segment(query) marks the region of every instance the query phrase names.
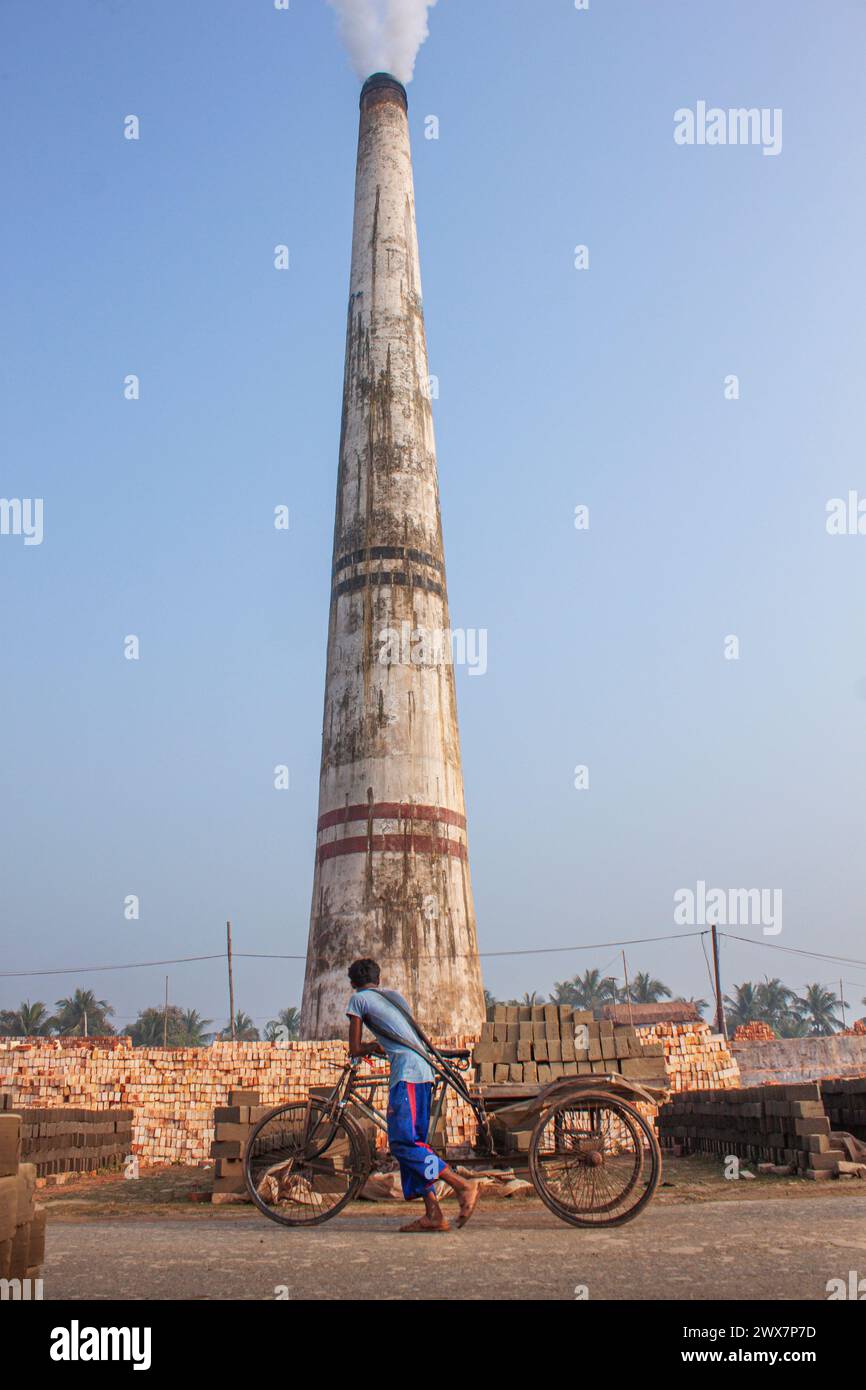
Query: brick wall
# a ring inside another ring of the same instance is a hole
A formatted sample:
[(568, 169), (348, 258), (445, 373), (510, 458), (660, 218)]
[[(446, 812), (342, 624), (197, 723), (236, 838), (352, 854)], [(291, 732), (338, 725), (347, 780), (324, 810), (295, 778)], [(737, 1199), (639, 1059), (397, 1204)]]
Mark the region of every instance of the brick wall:
[[(227, 1105), (230, 1089), (258, 1090), (264, 1105), (303, 1099), (311, 1086), (333, 1084), (347, 1056), (346, 1042), (218, 1043), (206, 1048), (133, 1048), (128, 1037), (86, 1040), (46, 1039), (0, 1039), (0, 1091), (9, 1092), (12, 1105), (24, 1107), (72, 1106), (94, 1110), (126, 1109), (133, 1111), (132, 1148), (147, 1164), (210, 1162), (214, 1108)], [(455, 1103), (448, 1112), (449, 1142), (465, 1142), (467, 1113)], [(472, 1040), (444, 1039), (445, 1046), (468, 1046)]]

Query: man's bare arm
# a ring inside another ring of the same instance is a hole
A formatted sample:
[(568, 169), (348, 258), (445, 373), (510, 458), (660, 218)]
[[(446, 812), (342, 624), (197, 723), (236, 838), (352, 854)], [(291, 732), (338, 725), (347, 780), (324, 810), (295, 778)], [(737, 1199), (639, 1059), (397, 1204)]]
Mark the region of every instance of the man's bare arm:
[(377, 1041), (362, 1043), (362, 1033), (363, 1023), (359, 1017), (352, 1015), (349, 1020), (349, 1055), (353, 1057), (360, 1057), (372, 1055), (384, 1055), (384, 1050)]

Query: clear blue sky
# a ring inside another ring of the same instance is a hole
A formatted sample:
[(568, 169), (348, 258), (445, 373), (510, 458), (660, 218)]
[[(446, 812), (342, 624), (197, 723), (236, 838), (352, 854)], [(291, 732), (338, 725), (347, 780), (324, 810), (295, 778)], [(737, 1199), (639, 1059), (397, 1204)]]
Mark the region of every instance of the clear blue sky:
[[(784, 890), (784, 930), (772, 943), (864, 957), (865, 538), (826, 535), (825, 502), (866, 486), (864, 439), (864, 129), (862, 100), (866, 13), (859, 0), (821, 6), (801, 0), (593, 0), (587, 14), (567, 0), (439, 0), (409, 95), (431, 368), (442, 383), (436, 418), (452, 623), (489, 630), (489, 673), (457, 676), (472, 864), (482, 950), (492, 951), (674, 933), (673, 892), (696, 883)], [(221, 951), (230, 916), (238, 951), (304, 953), (311, 885), (359, 88), (323, 0), (293, 0), (287, 14), (267, 0), (161, 0), (43, 5), (6, 0), (0, 20), (3, 194), (2, 497), (44, 497), (44, 544), (0, 536), (3, 970), (41, 969)], [(711, 105), (783, 108), (783, 149), (677, 147), (672, 113), (703, 98)], [(126, 1019), (163, 996), (163, 969), (0, 983), (0, 1008), (92, 986)], [(793, 986), (845, 976), (850, 1001), (866, 995), (866, 972), (728, 943), (724, 984), (779, 973)], [(616, 971), (615, 950), (485, 962), (485, 983), (499, 996), (539, 989), (593, 965)], [(301, 995), (302, 963), (238, 962), (237, 1004), (262, 1022)], [(629, 950), (629, 968), (661, 975), (677, 993), (709, 993), (700, 945), (689, 939)], [(219, 963), (171, 968), (171, 998), (225, 1022), (224, 969)], [(273, 270), (275, 244), (290, 245), (291, 271)], [(292, 508), (288, 535), (271, 525), (278, 503)], [(141, 400), (123, 400), (126, 374), (141, 376)], [(592, 508), (589, 533), (573, 529), (576, 504)], [(272, 789), (277, 763), (291, 767), (291, 790)], [(125, 635), (140, 636), (141, 661), (123, 659)], [(141, 117), (140, 141), (122, 138), (125, 115)], [(140, 895), (141, 921), (124, 920), (123, 899)], [(573, 269), (575, 244), (590, 246), (590, 270)], [(590, 790), (572, 788), (577, 763), (590, 766)], [(741, 400), (723, 399), (727, 374), (740, 376)], [(740, 637), (740, 661), (723, 660), (726, 635)], [(440, 140), (423, 139), (426, 115), (440, 117)]]

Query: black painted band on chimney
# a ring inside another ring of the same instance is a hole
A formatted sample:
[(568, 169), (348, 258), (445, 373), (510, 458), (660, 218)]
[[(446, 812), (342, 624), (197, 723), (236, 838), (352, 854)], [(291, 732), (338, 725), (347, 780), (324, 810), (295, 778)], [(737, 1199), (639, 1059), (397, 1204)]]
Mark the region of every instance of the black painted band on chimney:
[(363, 110), (369, 96), (374, 101), (395, 100), (402, 104), (404, 110), (408, 112), (408, 96), (405, 86), (389, 73), (380, 72), (372, 75), (366, 80), (361, 91), (360, 104)]

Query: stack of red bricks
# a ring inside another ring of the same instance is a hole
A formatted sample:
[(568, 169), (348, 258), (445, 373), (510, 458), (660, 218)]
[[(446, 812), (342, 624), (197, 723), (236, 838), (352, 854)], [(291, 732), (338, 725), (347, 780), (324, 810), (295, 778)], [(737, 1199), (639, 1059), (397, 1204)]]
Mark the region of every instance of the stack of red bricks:
[(777, 1036), (774, 1029), (764, 1021), (754, 1020), (736, 1027), (733, 1040), (737, 1042), (752, 1041), (775, 1041)]
[(830, 1121), (822, 1103), (817, 1082), (812, 1082), (693, 1092), (675, 1095), (658, 1110), (659, 1139), (665, 1144), (681, 1152), (740, 1156), (744, 1159), (763, 1162), (813, 1176), (835, 1174), (839, 1160), (847, 1158), (844, 1148), (832, 1141)]
[[(32, 1039), (0, 1039), (0, 1088), (10, 1088), (15, 1107), (75, 1107), (115, 1114), (133, 1111), (131, 1151), (147, 1164), (208, 1163), (211, 1143), (214, 1139), (213, 1117), (215, 1108), (225, 1108), (232, 1089), (255, 1090), (267, 1106), (305, 1099), (313, 1086), (334, 1085), (336, 1070), (347, 1058), (347, 1043), (341, 1040), (278, 1043), (256, 1042), (222, 1042), (199, 1048), (133, 1048), (128, 1038), (96, 1039), (36, 1038)], [(447, 1118), (449, 1143), (460, 1144), (470, 1136), (471, 1112), (464, 1106), (451, 1103)], [(462, 1036), (440, 1040), (447, 1047), (471, 1046), (475, 1039)]]
[(473, 1054), (476, 1081), (482, 1085), (521, 1085), (543, 1086), (564, 1076), (585, 1076), (617, 1073), (641, 1083), (665, 1085), (664, 1046), (657, 1041), (642, 1043), (636, 1030), (630, 1026), (595, 1020), (592, 1013), (554, 1004), (527, 1006), (497, 1004), (492, 1007)]
[(44, 1259), (45, 1233), (45, 1211), (35, 1206), (36, 1168), (34, 1164), (20, 1162), (21, 1147), (20, 1116), (5, 1110), (0, 1116), (0, 1279), (7, 1280), (37, 1279)]
[(682, 1091), (716, 1089), (739, 1086), (740, 1080), (739, 1066), (723, 1036), (712, 1032), (708, 1024), (702, 1022), (663, 1023), (637, 1028), (638, 1038), (642, 1041), (661, 1043), (664, 1052), (667, 1083), (671, 1090)]

